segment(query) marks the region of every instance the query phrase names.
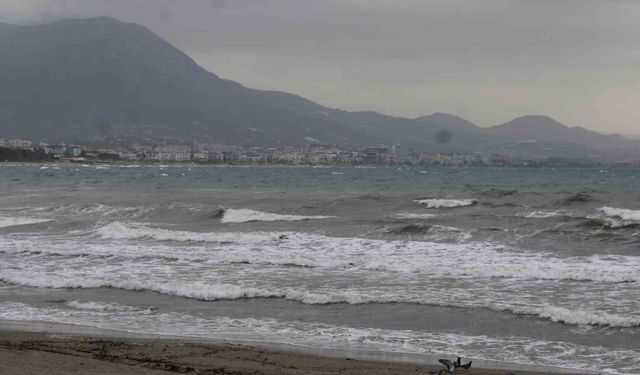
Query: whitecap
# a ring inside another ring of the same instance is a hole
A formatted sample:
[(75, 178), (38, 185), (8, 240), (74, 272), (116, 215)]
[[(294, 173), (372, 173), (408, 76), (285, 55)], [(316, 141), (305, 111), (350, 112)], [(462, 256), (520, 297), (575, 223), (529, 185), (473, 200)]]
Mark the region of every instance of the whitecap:
[(609, 207), (603, 207), (598, 209), (602, 213), (610, 217), (615, 217), (619, 218), (623, 220), (640, 222), (640, 210), (636, 210), (624, 209)]
[(564, 216), (569, 216), (570, 212), (566, 210), (558, 210), (556, 211), (535, 211), (527, 213), (522, 213), (515, 215), (518, 216), (528, 218), (544, 219), (553, 217)]
[(222, 243), (226, 242), (241, 243), (252, 243), (277, 240), (279, 235), (272, 233), (263, 233), (255, 232), (251, 233), (215, 232), (199, 232), (177, 231), (159, 228), (150, 227), (140, 223), (124, 223), (116, 221), (101, 227), (97, 228), (95, 232), (102, 238), (117, 239), (151, 239), (161, 241), (196, 242), (205, 242)]
[(121, 304), (112, 302), (112, 303), (92, 301), (83, 301), (73, 300), (66, 303), (66, 305), (73, 308), (86, 310), (105, 311), (120, 311), (125, 312), (144, 311), (148, 311), (151, 309), (145, 309), (128, 305)]
[(588, 216), (589, 219), (601, 221), (599, 222), (606, 227), (613, 228), (619, 228), (640, 225), (640, 210), (634, 210), (609, 207), (602, 207), (597, 209), (601, 214), (598, 216)]
[(427, 219), (432, 218), (437, 216), (433, 214), (421, 213), (412, 213), (408, 212), (410, 213), (397, 213), (394, 217), (405, 219)]
[(314, 219), (322, 219), (331, 218), (331, 216), (305, 216), (297, 215), (277, 214), (258, 211), (250, 209), (226, 209), (221, 220), (222, 223), (239, 223), (255, 221), (296, 221)]
[[(380, 303), (415, 303), (448, 307), (481, 307), (523, 315), (532, 315), (550, 321), (572, 325), (583, 326), (626, 327), (640, 327), (640, 317), (597, 311), (585, 308), (572, 308), (548, 305), (538, 307), (518, 305), (493, 306), (488, 304), (479, 303), (474, 305), (454, 301), (446, 302), (435, 300), (404, 300), (397, 295), (378, 292), (364, 293), (356, 289), (350, 289), (318, 292), (292, 287), (274, 289), (267, 287), (247, 286), (225, 283), (209, 283), (198, 281), (156, 281), (132, 278), (128, 279), (120, 278), (109, 280), (102, 280), (89, 277), (57, 276), (36, 277), (35, 275), (25, 276), (15, 273), (11, 276), (3, 275), (2, 280), (8, 283), (34, 287), (59, 288), (98, 288), (105, 287), (136, 291), (149, 291), (207, 301), (243, 299), (248, 298), (279, 298), (301, 302), (307, 304), (333, 304), (340, 303), (357, 304)], [(109, 306), (83, 303), (78, 303), (74, 307), (97, 310), (110, 308)], [(116, 305), (113, 309), (120, 309)]]
[(470, 206), (474, 205), (478, 203), (478, 201), (474, 199), (417, 199), (416, 202), (422, 205), (424, 205), (428, 208), (435, 208), (433, 209), (442, 208), (450, 208)]

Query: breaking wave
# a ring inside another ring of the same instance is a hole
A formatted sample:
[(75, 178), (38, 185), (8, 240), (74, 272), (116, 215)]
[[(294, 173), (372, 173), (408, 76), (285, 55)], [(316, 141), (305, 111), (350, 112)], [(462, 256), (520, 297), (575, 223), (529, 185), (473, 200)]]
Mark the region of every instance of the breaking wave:
[(618, 219), (618, 221), (612, 223), (618, 226), (625, 226), (636, 225), (640, 224), (640, 210), (636, 210), (624, 209), (609, 207), (603, 207), (598, 209), (601, 213), (608, 217), (612, 219)]
[[(92, 279), (88, 277), (78, 278), (61, 276), (43, 278), (15, 276), (13, 277), (3, 277), (2, 280), (7, 283), (33, 287), (60, 288), (113, 288), (134, 291), (152, 291), (158, 293), (207, 301), (245, 299), (250, 298), (277, 298), (295, 301), (307, 304), (335, 304), (410, 303), (448, 307), (471, 308), (484, 308), (496, 311), (502, 311), (520, 315), (531, 315), (539, 318), (569, 325), (584, 326), (619, 327), (623, 328), (640, 327), (640, 316), (626, 316), (603, 312), (577, 308), (573, 309), (548, 305), (539, 307), (525, 306), (502, 306), (483, 303), (468, 303), (452, 301), (448, 302), (435, 299), (420, 299), (406, 300), (392, 293), (368, 292), (349, 290), (316, 292), (290, 287), (273, 289), (271, 288), (246, 286), (224, 283), (218, 284), (195, 281), (187, 282), (178, 281), (166, 282), (121, 279), (108, 281)], [(118, 305), (71, 301), (68, 305), (75, 308), (98, 310), (114, 310), (121, 311), (128, 308)]]
[(604, 207), (597, 209), (602, 213), (610, 217), (616, 217), (624, 220), (640, 222), (640, 210), (636, 210), (624, 209), (608, 207)]
[(433, 214), (419, 213), (399, 213), (395, 215), (395, 217), (403, 219), (427, 219), (432, 218), (437, 216)]
[(252, 243), (277, 240), (278, 234), (262, 232), (243, 233), (223, 232), (218, 233), (214, 232), (201, 232), (175, 231), (166, 229), (149, 227), (138, 223), (124, 223), (116, 221), (98, 228), (96, 232), (101, 238), (122, 240), (129, 239), (150, 239), (160, 241), (195, 242), (230, 243), (240, 243), (247, 242)]
[(435, 208), (433, 209), (442, 208), (451, 208), (471, 206), (476, 204), (479, 202), (474, 199), (417, 199), (416, 202), (422, 205), (424, 205), (428, 208)]
[(610, 207), (602, 207), (598, 209), (600, 215), (589, 216), (587, 224), (591, 224), (600, 225), (607, 228), (615, 229), (619, 228), (640, 226), (640, 210), (623, 209)]
[[(72, 239), (58, 241), (27, 239), (0, 239), (0, 247), (3, 253), (32, 255), (36, 256), (61, 255), (72, 257), (116, 257), (130, 259), (172, 259), (188, 261), (195, 265), (203, 263), (212, 264), (224, 264), (239, 263), (310, 267), (325, 269), (352, 269), (410, 274), (423, 273), (432, 277), (449, 277), (458, 279), (475, 278), (485, 279), (504, 278), (535, 280), (551, 280), (590, 281), (613, 283), (640, 282), (640, 257), (620, 255), (604, 255), (560, 257), (548, 252), (523, 252), (489, 242), (447, 243), (423, 241), (377, 240), (357, 238), (344, 238), (297, 232), (217, 232), (209, 233), (178, 231), (150, 227), (138, 224), (128, 224), (114, 222), (94, 230), (101, 239), (148, 239), (160, 241), (196, 242), (190, 246), (147, 242), (138, 242), (115, 243), (102, 241), (90, 244)], [(419, 226), (397, 227), (400, 233), (444, 230), (448, 238), (456, 228)], [(223, 248), (212, 247), (210, 243), (223, 245)], [(450, 266), (452, 258), (456, 260), (454, 268)]]
[(137, 307), (117, 303), (113, 303), (90, 301), (80, 301), (74, 300), (66, 303), (67, 306), (78, 309), (90, 310), (99, 311), (106, 311), (129, 312), (152, 311), (158, 310), (153, 308), (144, 309)]
[(295, 221), (315, 219), (322, 219), (331, 218), (331, 216), (307, 216), (293, 215), (277, 214), (258, 211), (250, 209), (226, 209), (221, 220), (222, 223), (240, 223), (258, 221)]
[(640, 316), (634, 317), (616, 315), (602, 311), (598, 311), (587, 309), (569, 309), (561, 307), (547, 305), (539, 308), (526, 307), (512, 308), (506, 309), (506, 311), (511, 311), (517, 314), (526, 315), (534, 315), (544, 319), (547, 319), (553, 322), (573, 325), (613, 327), (622, 327), (626, 328), (635, 327), (640, 327)]
[(550, 218), (554, 217), (569, 216), (571, 215), (570, 211), (564, 210), (558, 210), (556, 211), (535, 211), (527, 213), (517, 214), (517, 216), (528, 218), (543, 219)]

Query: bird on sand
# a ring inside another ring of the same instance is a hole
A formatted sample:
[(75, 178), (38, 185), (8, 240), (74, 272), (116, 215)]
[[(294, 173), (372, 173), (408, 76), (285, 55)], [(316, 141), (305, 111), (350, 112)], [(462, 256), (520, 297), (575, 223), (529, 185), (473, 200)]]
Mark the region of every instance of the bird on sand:
[(472, 361), (468, 361), (470, 362), (463, 364), (461, 363), (461, 359), (459, 356), (455, 361), (451, 361), (447, 359), (439, 359), (439, 362), (444, 365), (446, 369), (440, 371), (445, 371), (448, 373), (452, 373), (458, 368), (462, 368), (467, 370), (471, 367)]
[(456, 366), (455, 362), (453, 362), (447, 359), (439, 359), (438, 361), (446, 367), (446, 369), (440, 372), (445, 371), (449, 373), (453, 373), (456, 368)]

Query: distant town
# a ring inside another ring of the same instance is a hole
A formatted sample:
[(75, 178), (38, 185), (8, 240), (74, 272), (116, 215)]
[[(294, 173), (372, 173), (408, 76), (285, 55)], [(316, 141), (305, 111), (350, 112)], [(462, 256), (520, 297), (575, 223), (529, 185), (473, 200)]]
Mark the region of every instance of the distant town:
[(0, 139), (0, 162), (38, 162), (127, 163), (187, 163), (210, 164), (239, 164), (312, 165), (410, 165), (456, 167), (475, 166), (518, 167), (605, 166), (640, 166), (640, 162), (607, 162), (595, 160), (546, 157), (542, 158), (528, 158), (517, 155), (508, 155), (488, 152), (468, 153), (444, 152), (415, 152), (411, 150), (401, 150), (401, 146), (397, 144), (391, 146), (379, 145), (354, 149), (346, 149), (330, 145), (312, 144), (296, 147), (273, 148), (269, 147), (247, 147), (211, 144), (199, 144), (195, 142), (191, 145), (177, 144), (154, 146), (135, 144), (114, 149), (91, 147), (74, 144), (53, 144), (37, 143), (24, 139)]

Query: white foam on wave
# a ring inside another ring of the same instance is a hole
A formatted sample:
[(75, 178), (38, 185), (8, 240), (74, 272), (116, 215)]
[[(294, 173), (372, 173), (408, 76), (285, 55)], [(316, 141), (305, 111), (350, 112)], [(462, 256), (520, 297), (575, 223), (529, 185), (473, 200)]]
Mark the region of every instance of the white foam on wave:
[(477, 204), (478, 201), (474, 199), (419, 199), (414, 201), (420, 204), (424, 205), (428, 208), (435, 208), (433, 209), (442, 208), (451, 208), (471, 206)]
[[(325, 269), (353, 269), (410, 274), (422, 273), (431, 277), (467, 279), (509, 278), (519, 280), (556, 280), (591, 281), (611, 283), (640, 282), (640, 257), (619, 255), (568, 256), (563, 258), (551, 253), (515, 250), (502, 245), (486, 242), (450, 243), (419, 241), (395, 241), (332, 237), (316, 234), (296, 232), (190, 232), (151, 227), (140, 223), (123, 223), (117, 221), (97, 228), (95, 232), (101, 239), (130, 240), (149, 240), (204, 243), (200, 246), (185, 246), (135, 242), (121, 243), (102, 242), (87, 246), (86, 241), (71, 239), (56, 243), (46, 240), (42, 243), (31, 239), (0, 239), (0, 245), (3, 251), (9, 253), (31, 252), (85, 256), (93, 254), (100, 257), (110, 255), (134, 259), (148, 257), (171, 258), (215, 264), (245, 263), (313, 267)], [(454, 228), (434, 226), (437, 234), (441, 229), (447, 237)], [(212, 251), (208, 243), (223, 244), (223, 251)], [(454, 268), (450, 266), (452, 258), (456, 260)]]
[(50, 219), (41, 218), (19, 217), (0, 217), (0, 228), (12, 227), (17, 226), (36, 224), (40, 223), (44, 223), (54, 221)]
[(192, 338), (254, 340), (289, 344), (320, 348), (372, 350), (388, 352), (439, 355), (447, 355), (453, 352), (465, 357), (534, 365), (562, 365), (568, 368), (618, 374), (638, 374), (640, 366), (636, 360), (640, 354), (637, 350), (604, 348), (596, 344), (588, 346), (559, 341), (547, 341), (515, 336), (492, 336), (433, 331), (396, 330), (338, 325), (309, 321), (289, 321), (266, 318), (235, 318), (223, 316), (198, 316), (175, 312), (126, 311), (122, 310), (102, 311), (83, 309), (38, 308), (20, 302), (0, 302), (0, 318), (21, 321), (38, 321), (94, 327), (140, 334), (166, 335)]
[[(640, 316), (626, 316), (583, 308), (570, 308), (547, 305), (538, 307), (517, 305), (513, 306), (495, 306), (480, 304), (469, 304), (453, 301), (448, 303), (437, 300), (425, 300), (418, 297), (404, 298), (395, 294), (376, 291), (366, 292), (354, 289), (340, 290), (311, 291), (293, 287), (276, 288), (249, 286), (225, 283), (209, 283), (198, 281), (163, 281), (128, 278), (113, 278), (108, 280), (87, 276), (80, 277), (59, 275), (25, 275), (10, 271), (3, 272), (0, 279), (6, 283), (32, 287), (57, 288), (114, 288), (135, 291), (151, 291), (159, 293), (208, 301), (241, 299), (248, 298), (280, 298), (310, 304), (330, 304), (341, 303), (356, 304), (379, 303), (417, 303), (431, 305), (459, 307), (480, 307), (526, 315), (533, 315), (545, 319), (572, 325), (612, 327), (640, 327)], [(99, 310), (109, 308), (108, 306), (83, 303), (71, 307)]]
[(405, 219), (427, 219), (435, 217), (437, 215), (432, 214), (422, 213), (412, 213), (408, 212), (406, 213), (399, 213), (395, 215), (395, 217)]
[(622, 227), (640, 224), (640, 210), (635, 210), (625, 209), (610, 207), (602, 207), (598, 209), (601, 214), (605, 216), (605, 221), (607, 225), (613, 228)]
[[(18, 274), (9, 272), (10, 275), (3, 275), (1, 280), (11, 284), (34, 287), (59, 289), (64, 288), (114, 288), (133, 291), (151, 291), (169, 295), (192, 298), (200, 300), (209, 301), (228, 299), (256, 298), (260, 297), (265, 298), (273, 297), (297, 300), (310, 304), (327, 303), (311, 299), (305, 299), (303, 295), (295, 291), (290, 296), (284, 291), (275, 291), (264, 288), (250, 287), (243, 287), (238, 285), (223, 283), (219, 284), (194, 281), (176, 281), (164, 282), (152, 280), (118, 279), (106, 280), (98, 278), (54, 275), (24, 277)], [(78, 303), (74, 307), (90, 309), (99, 309), (94, 304)]]
[(66, 305), (73, 308), (80, 309), (100, 311), (112, 311), (125, 312), (146, 311), (151, 309), (144, 309), (137, 307), (112, 302), (110, 303), (105, 302), (89, 301), (82, 301), (74, 300), (66, 303)]
[(195, 242), (232, 243), (254, 243), (268, 241), (273, 241), (278, 239), (278, 235), (273, 233), (261, 232), (241, 233), (243, 232), (199, 232), (179, 231), (150, 227), (140, 223), (124, 223), (115, 221), (99, 228), (95, 231), (101, 238), (122, 240), (129, 239), (151, 239), (161, 241)]
[(221, 220), (222, 223), (241, 223), (255, 221), (295, 221), (315, 219), (323, 219), (330, 218), (333, 216), (307, 216), (295, 215), (277, 214), (258, 211), (250, 209), (226, 209)]
[(585, 325), (615, 327), (640, 327), (640, 316), (634, 317), (618, 315), (586, 308), (574, 309), (570, 309), (563, 307), (546, 305), (539, 307), (520, 307), (511, 309), (507, 309), (519, 314), (523, 314), (534, 315), (556, 322), (575, 325)]
[[(617, 255), (559, 257), (552, 253), (519, 251), (501, 245), (479, 242), (450, 244), (419, 241), (393, 241), (331, 237), (315, 234), (288, 232), (279, 233), (249, 232), (199, 233), (155, 228), (143, 225), (115, 222), (96, 229), (99, 238), (63, 239), (0, 237), (0, 279), (12, 284), (50, 288), (88, 288), (109, 287), (132, 290), (146, 290), (204, 300), (270, 297), (290, 299), (309, 304), (342, 303), (408, 303), (458, 305), (462, 307), (480, 307), (532, 315), (569, 324), (630, 327), (639, 324), (640, 317), (629, 306), (635, 281), (640, 283), (640, 257)], [(561, 282), (564, 286), (554, 286), (554, 299), (558, 288), (572, 290), (575, 297), (557, 296), (560, 309), (538, 308), (549, 297), (531, 292), (536, 285), (557, 285)], [(606, 312), (599, 310), (596, 305), (584, 306), (583, 295), (591, 299), (603, 293), (623, 293), (620, 304), (608, 303)], [(133, 241), (120, 242), (112, 240), (146, 239), (199, 242), (191, 244)], [(347, 288), (339, 281), (346, 275), (357, 282), (357, 287)], [(322, 286), (312, 282), (315, 278), (323, 280)], [(624, 286), (609, 284), (623, 282)]]
[(519, 216), (527, 218), (543, 219), (561, 216), (567, 216), (571, 214), (569, 211), (565, 210), (557, 210), (555, 211), (533, 211), (533, 212), (517, 214), (516, 216)]

